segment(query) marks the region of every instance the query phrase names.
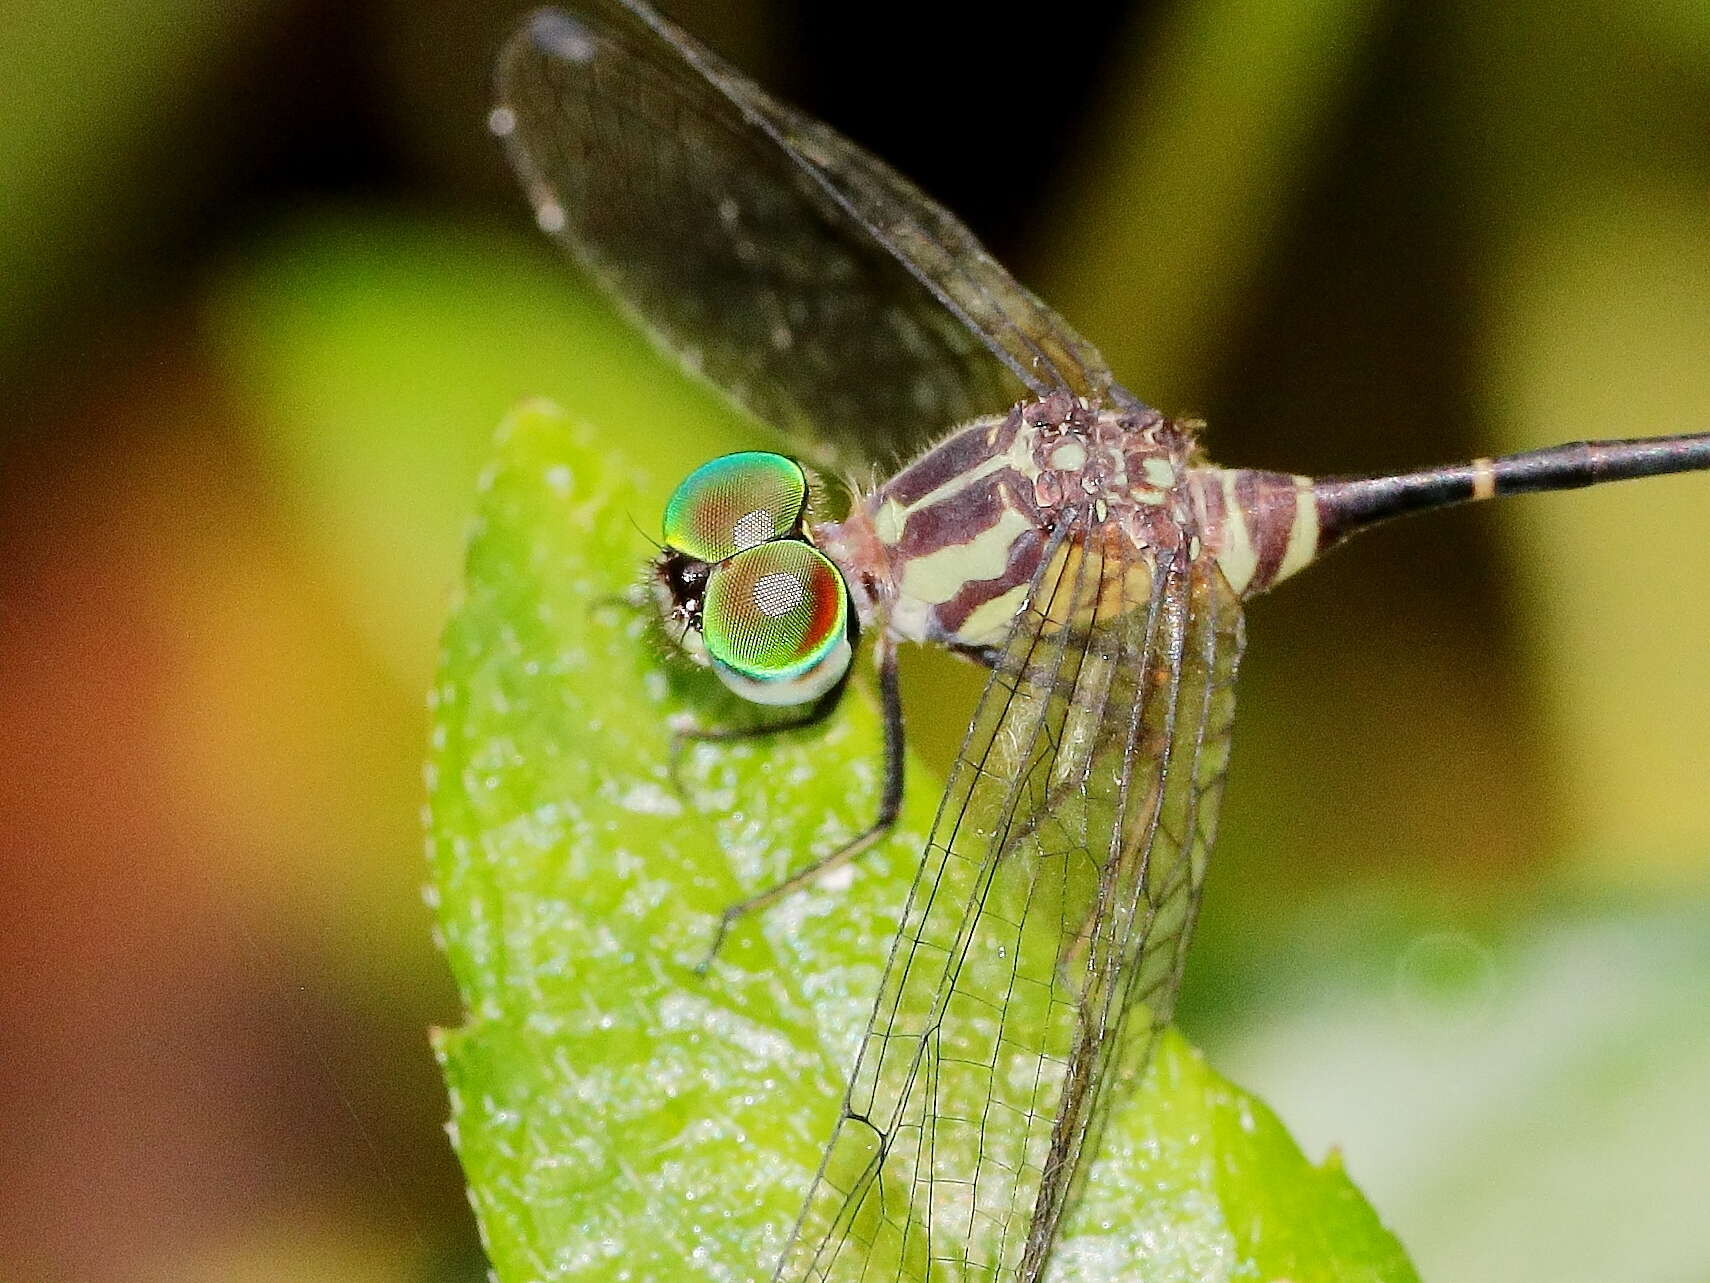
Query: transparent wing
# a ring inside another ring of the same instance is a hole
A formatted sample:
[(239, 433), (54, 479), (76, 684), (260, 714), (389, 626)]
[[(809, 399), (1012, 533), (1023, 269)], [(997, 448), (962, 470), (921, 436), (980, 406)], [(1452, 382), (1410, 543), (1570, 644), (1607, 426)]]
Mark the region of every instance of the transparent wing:
[(1038, 1280), (1112, 1099), (1143, 1070), (1157, 1031), (1169, 1020), (1213, 831), (1227, 753), (1241, 625), (1238, 604), (1209, 560), (1153, 564), (1112, 531), (1063, 529), (990, 679), (951, 778), (887, 968), (835, 1133), (776, 1275), (777, 1283)]
[(884, 165), (835, 132), (777, 102), (638, 0), (585, 0), (573, 14), (541, 9), (527, 20), (500, 54), (494, 122), (543, 228), (580, 258), (659, 340), (754, 415), (789, 433), (806, 456), (827, 465), (865, 460), (880, 442), (915, 443), (956, 423), (1057, 388), (1104, 400), (1111, 380), (1102, 358), (990, 257), (963, 225)]

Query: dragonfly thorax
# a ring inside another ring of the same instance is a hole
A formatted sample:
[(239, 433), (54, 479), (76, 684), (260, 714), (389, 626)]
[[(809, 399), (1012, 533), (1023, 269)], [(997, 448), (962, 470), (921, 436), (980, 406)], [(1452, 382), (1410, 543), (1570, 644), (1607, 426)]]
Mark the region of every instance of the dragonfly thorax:
[(1130, 568), (1153, 565), (1159, 552), (1185, 546), (1194, 533), (1196, 514), (1186, 485), (1193, 442), (1189, 431), (1155, 411), (1112, 412), (1060, 393), (960, 427), (854, 505), (846, 521), (815, 526), (814, 540), (842, 569), (863, 622), (880, 622), (894, 637), (979, 653), (999, 644), (1025, 601), (1053, 538), (1065, 553), (1093, 538), (1121, 541), (1130, 552), (1121, 560)]

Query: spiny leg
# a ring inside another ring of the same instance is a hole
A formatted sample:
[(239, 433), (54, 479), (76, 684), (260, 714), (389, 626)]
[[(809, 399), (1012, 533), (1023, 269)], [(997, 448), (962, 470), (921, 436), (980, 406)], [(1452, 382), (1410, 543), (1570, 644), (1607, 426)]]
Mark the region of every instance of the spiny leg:
[(883, 786), (876, 818), (858, 835), (775, 885), (724, 909), (706, 958), (695, 968), (700, 975), (709, 969), (733, 924), (739, 919), (761, 909), (798, 890), (822, 874), (846, 864), (881, 841), (892, 830), (899, 815), (904, 786), (904, 736), (895, 644), (880, 638), (877, 655), (883, 724)]

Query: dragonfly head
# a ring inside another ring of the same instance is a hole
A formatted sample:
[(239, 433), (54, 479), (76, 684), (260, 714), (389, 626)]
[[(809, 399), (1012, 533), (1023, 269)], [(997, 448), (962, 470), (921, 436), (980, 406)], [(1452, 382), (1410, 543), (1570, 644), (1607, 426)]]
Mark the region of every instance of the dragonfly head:
[(847, 587), (837, 567), (808, 541), (805, 525), (809, 482), (801, 465), (783, 456), (765, 452), (743, 452), (719, 457), (695, 470), (679, 485), (665, 507), (662, 550), (653, 567), (654, 594), (660, 609), (692, 660), (711, 666), (722, 682), (739, 696), (760, 704), (787, 705), (810, 702), (835, 687), (847, 673), (853, 654), (853, 619)]

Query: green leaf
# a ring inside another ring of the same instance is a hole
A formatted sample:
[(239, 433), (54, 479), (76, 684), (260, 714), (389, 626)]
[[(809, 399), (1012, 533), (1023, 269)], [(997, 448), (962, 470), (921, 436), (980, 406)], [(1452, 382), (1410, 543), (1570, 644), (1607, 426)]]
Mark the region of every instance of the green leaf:
[[(443, 941), (468, 1012), (465, 1026), (437, 1037), (453, 1105), (453, 1131), (494, 1267), (500, 1280), (766, 1279), (827, 1137), (937, 790), (917, 761), (899, 836), (864, 857), (852, 877), (805, 891), (736, 928), (707, 976), (696, 975), (721, 908), (777, 879), (865, 823), (877, 801), (880, 731), (871, 703), (860, 693), (823, 727), (743, 743), (696, 746), (686, 757), (680, 792), (667, 773), (668, 719), (685, 711), (710, 722), (742, 715), (706, 676), (663, 656), (645, 609), (624, 598), (648, 549), (632, 522), (650, 528), (672, 481), (612, 437), (532, 405), (504, 425), (470, 541), (465, 595), (447, 630), (435, 707), (430, 854)], [(1410, 1280), (1412, 1267), (1337, 1165), (1310, 1165), (1264, 1106), (1221, 1080), (1173, 1034), (1141, 1089), (1116, 1107), (1085, 1199), (1060, 1245), (1053, 1278), (1094, 1280), (1144, 1271), (1149, 1283), (1194, 1279)], [(740, 442), (699, 441), (708, 454)]]

